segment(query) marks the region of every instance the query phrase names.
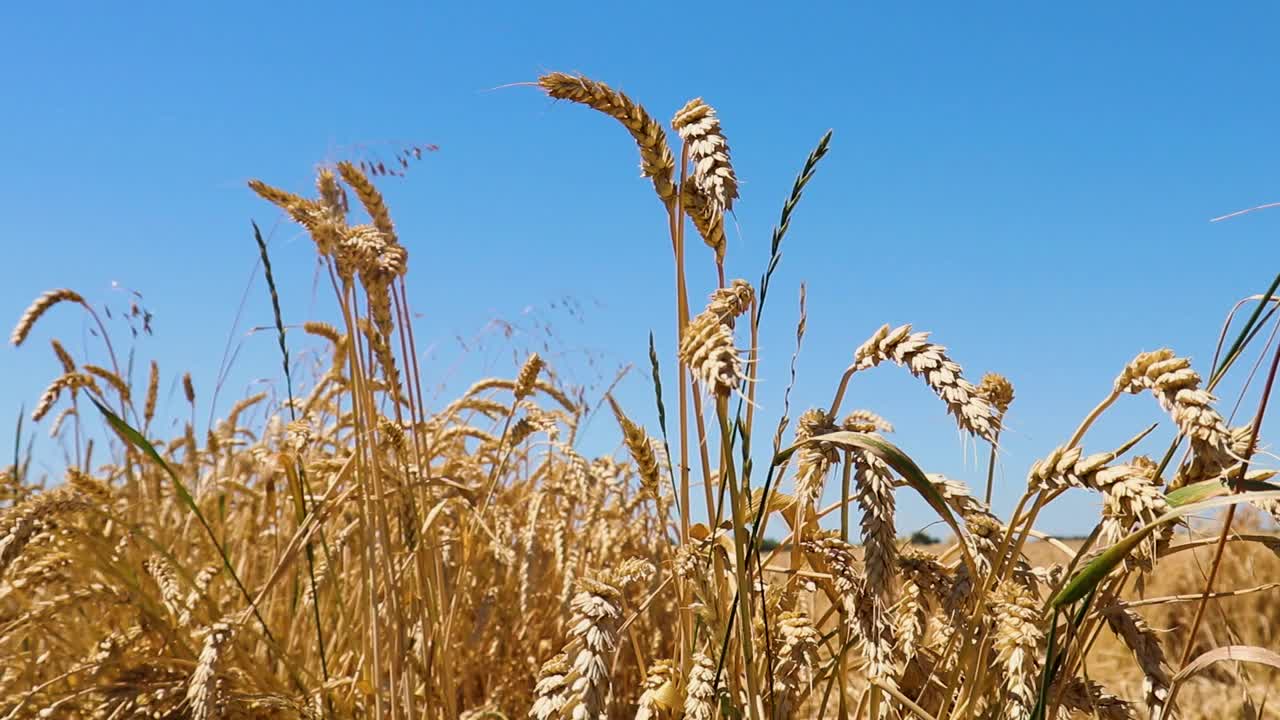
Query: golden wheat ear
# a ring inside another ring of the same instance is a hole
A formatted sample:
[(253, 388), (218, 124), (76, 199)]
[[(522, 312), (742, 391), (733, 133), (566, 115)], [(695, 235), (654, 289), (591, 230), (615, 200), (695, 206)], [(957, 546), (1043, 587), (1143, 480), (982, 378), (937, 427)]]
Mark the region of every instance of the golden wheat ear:
[(662, 127), (641, 105), (630, 99), (627, 95), (604, 84), (584, 77), (554, 72), (538, 78), (538, 84), (549, 96), (585, 105), (616, 119), (625, 127), (632, 136), (640, 152), (642, 175), (651, 179), (658, 196), (665, 203), (670, 205), (675, 201), (676, 189), (673, 178), (675, 164), (673, 155)]
[(682, 205), (705, 243), (715, 252), (717, 263), (723, 263), (727, 245), (724, 228), (724, 215), (732, 210), (733, 204), (738, 197), (738, 183), (729, 155), (729, 148), (715, 110), (698, 97), (687, 103), (673, 118), (672, 125), (683, 141), (691, 169), (691, 176), (683, 182), (681, 189)]
[(64, 288), (49, 291), (43, 294), (32, 303), (24, 312), (11, 334), (10, 341), (13, 346), (19, 346), (23, 343), (38, 320), (53, 307), (59, 303), (68, 302), (76, 303), (88, 308), (87, 304), (81, 295), (72, 290)]

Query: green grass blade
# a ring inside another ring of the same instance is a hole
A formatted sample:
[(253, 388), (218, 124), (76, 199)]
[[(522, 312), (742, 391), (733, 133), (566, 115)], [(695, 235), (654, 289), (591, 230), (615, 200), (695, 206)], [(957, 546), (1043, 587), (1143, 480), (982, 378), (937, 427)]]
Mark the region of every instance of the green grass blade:
[[(1221, 480), (1215, 478), (1179, 488), (1166, 494), (1166, 500), (1171, 507), (1177, 507), (1222, 496), (1230, 492), (1230, 488), (1223, 484)], [(1238, 484), (1242, 490), (1247, 491), (1262, 492), (1280, 490), (1280, 486), (1258, 480), (1243, 480)]]
[(1256, 500), (1280, 499), (1280, 490), (1239, 493), (1186, 504), (1178, 507), (1126, 536), (1081, 568), (1072, 579), (1052, 600), (1051, 607), (1056, 609), (1073, 603), (1082, 598), (1098, 585), (1130, 552), (1160, 526), (1199, 511)]
[(1280, 285), (1280, 274), (1277, 275), (1269, 287), (1246, 322), (1230, 348), (1223, 356), (1219, 367), (1213, 368), (1210, 375), (1211, 381), (1216, 381), (1220, 375), (1224, 372), (1242, 349), (1246, 339), (1250, 334), (1262, 313), (1269, 303), (1267, 299), (1273, 296)]
[(14, 448), (14, 452), (13, 471), (15, 484), (20, 486), (22, 483), (22, 478), (20, 474), (21, 464), (21, 442), (24, 416), (26, 407), (22, 406), (19, 411), (16, 424)]
[(649, 356), (659, 424), (665, 453), (668, 459), (667, 467), (678, 514), (681, 510), (679, 503), (679, 488), (674, 472), (673, 465), (670, 461), (671, 455), (667, 429), (665, 405), (663, 399), (659, 360), (655, 345), (654, 335), (650, 331), (649, 338)]

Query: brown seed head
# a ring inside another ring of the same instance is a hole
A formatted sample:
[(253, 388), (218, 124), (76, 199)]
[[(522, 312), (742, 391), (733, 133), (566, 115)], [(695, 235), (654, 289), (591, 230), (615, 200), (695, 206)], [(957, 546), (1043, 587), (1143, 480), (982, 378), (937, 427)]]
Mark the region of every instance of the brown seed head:
[(674, 158), (661, 125), (652, 118), (643, 107), (621, 92), (614, 90), (607, 85), (584, 77), (555, 72), (539, 77), (538, 84), (549, 96), (586, 105), (618, 120), (630, 132), (640, 151), (642, 174), (652, 179), (657, 195), (667, 204), (674, 202), (676, 190), (673, 182)]
[(49, 291), (40, 296), (28, 307), (19, 320), (12, 333), (10, 339), (11, 345), (19, 346), (23, 343), (37, 321), (52, 307), (63, 302), (75, 302), (89, 309), (82, 296), (72, 290), (63, 288)]

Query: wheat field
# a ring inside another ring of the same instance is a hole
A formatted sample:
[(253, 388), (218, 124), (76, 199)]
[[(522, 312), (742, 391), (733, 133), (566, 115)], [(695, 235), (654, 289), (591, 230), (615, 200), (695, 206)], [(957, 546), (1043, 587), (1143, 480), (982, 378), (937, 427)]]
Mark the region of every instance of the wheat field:
[[(664, 311), (680, 330), (677, 352), (647, 357), (659, 423), (645, 428), (612, 396), (589, 397), (532, 354), (513, 377), (481, 378), (452, 402), (428, 407), (408, 299), (409, 257), (370, 168), (346, 161), (319, 167), (313, 191), (251, 181), (249, 188), (312, 238), (331, 297), (328, 314), (286, 331), (266, 244), (257, 236), (272, 297), (286, 392), (245, 396), (207, 429), (194, 419), (210, 400), (187, 373), (151, 362), (136, 385), (94, 304), (73, 289), (50, 290), (20, 314), (10, 342), (22, 352), (38, 352), (40, 319), (51, 313), (81, 313), (99, 332), (92, 356), (76, 357), (53, 338), (49, 383), (31, 388), (34, 424), (67, 448), (65, 477), (36, 477), (19, 453), (0, 481), (0, 718), (180, 719), (689, 718), (792, 718), (1188, 718), (1273, 716), (1280, 538), (1269, 530), (1280, 503), (1260, 437), (1279, 356), (1271, 347), (1276, 285), (1242, 305), (1209, 366), (1199, 368), (1171, 349), (1137, 352), (1108, 387), (1079, 388), (1099, 402), (1046, 458), (1008, 472), (1024, 485), (1016, 509), (1003, 518), (988, 507), (1003, 423), (1016, 389), (998, 373), (968, 380), (949, 349), (912, 325), (870, 327), (824, 407), (767, 412), (755, 403), (764, 312), (791, 218), (829, 150), (829, 132), (804, 160), (772, 234), (770, 260), (756, 281), (725, 277), (726, 223), (740, 192), (724, 128), (714, 107), (694, 98), (664, 124), (624, 93), (586, 77), (550, 72), (535, 83), (549, 97), (613, 118), (631, 135), (669, 231), (676, 293)], [(858, 387), (880, 374), (906, 371), (926, 385), (986, 461), (970, 483), (928, 472), (892, 441), (892, 408), (858, 408)], [(1145, 396), (1163, 411), (1178, 440), (1161, 447), (1139, 426), (1121, 447), (1096, 447), (1089, 430), (1124, 395)], [(1052, 539), (1036, 528), (1066, 492), (1093, 494), (1103, 510), (1085, 539)], [(1257, 359), (1263, 399), (1240, 425), (1229, 425), (1214, 388)], [(950, 536), (944, 543), (917, 546), (901, 539), (894, 509), (903, 493), (921, 496)], [(597, 407), (616, 420), (619, 453), (590, 457), (576, 443), (585, 418)], [(190, 415), (173, 430), (156, 413), (158, 387), (179, 379)], [(695, 263), (715, 269), (715, 287), (687, 287), (686, 270)], [(305, 363), (291, 361), (303, 346), (321, 349)], [(777, 543), (763, 543), (769, 527), (786, 527)]]

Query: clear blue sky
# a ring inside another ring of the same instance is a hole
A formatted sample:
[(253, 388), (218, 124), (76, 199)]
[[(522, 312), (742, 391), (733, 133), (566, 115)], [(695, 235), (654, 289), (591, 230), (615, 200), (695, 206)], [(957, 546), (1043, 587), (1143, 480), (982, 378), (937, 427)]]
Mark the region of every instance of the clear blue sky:
[[(1213, 215), (1280, 198), (1280, 99), (1274, 91), (1280, 11), (1274, 3), (871, 4), (831, 3), (714, 5), (699, 16), (612, 3), (427, 5), (423, 3), (81, 3), (8, 3), (0, 12), (3, 146), (0, 314), (8, 324), (43, 290), (66, 285), (118, 308), (125, 301), (112, 282), (143, 292), (157, 331), (138, 351), (161, 362), (172, 411), (182, 407), (169, 382), (189, 369), (206, 404), (230, 336), (239, 353), (216, 413), (258, 379), (279, 379), (273, 336), (246, 330), (271, 321), (261, 278), (244, 294), (257, 260), (248, 220), (269, 229), (288, 322), (332, 315), (329, 294), (315, 291), (312, 245), (244, 187), (254, 176), (299, 192), (309, 188), (315, 164), (401, 141), (440, 145), (407, 178), (382, 183), (410, 254), (411, 288), (421, 346), (433, 348), (428, 381), (457, 386), (489, 372), (511, 373), (515, 364), (500, 337), (468, 355), (457, 346), (498, 316), (521, 324), (515, 343), (534, 348), (548, 323), (559, 340), (552, 358), (580, 379), (605, 378), (628, 361), (645, 370), (645, 335), (653, 328), (670, 367), (673, 328), (671, 259), (664, 218), (626, 134), (610, 120), (522, 87), (493, 89), (553, 70), (580, 71), (623, 88), (662, 119), (699, 94), (719, 109), (743, 188), (729, 255), (730, 275), (758, 279), (777, 212), (806, 153), (828, 127), (836, 130), (832, 149), (796, 216), (766, 320), (761, 406), (767, 425), (777, 417), (791, 351), (797, 284), (809, 283), (809, 335), (801, 358), (795, 410), (826, 402), (852, 350), (882, 323), (911, 322), (934, 333), (975, 380), (988, 369), (1004, 372), (1018, 387), (1003, 456), (1002, 507), (1018, 495), (1027, 465), (1065, 438), (1134, 353), (1168, 344), (1206, 368), (1223, 314), (1237, 298), (1263, 289), (1280, 266), (1280, 210), (1210, 225)], [(896, 440), (928, 467), (979, 484), (981, 471), (932, 396), (902, 371), (883, 368), (855, 380), (847, 407), (870, 407), (899, 424)], [(11, 437), (18, 405), (30, 408), (57, 369), (46, 341), (59, 334), (80, 354), (86, 326), (74, 311), (60, 307), (21, 350), (0, 349), (0, 437)], [(1150, 398), (1132, 398), (1085, 444), (1105, 449), (1161, 415)], [(1049, 530), (1084, 531), (1093, 501), (1082, 495), (1045, 520)], [(619, 391), (639, 418), (653, 418), (643, 371)], [(690, 255), (695, 304), (712, 280), (700, 245)], [(903, 497), (903, 530), (927, 521), (922, 505)], [(57, 456), (42, 438), (43, 469), (53, 472)], [(596, 450), (613, 449), (599, 431)]]

